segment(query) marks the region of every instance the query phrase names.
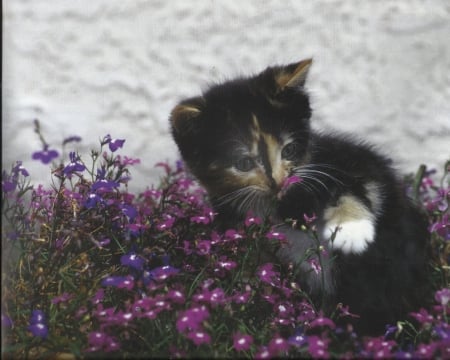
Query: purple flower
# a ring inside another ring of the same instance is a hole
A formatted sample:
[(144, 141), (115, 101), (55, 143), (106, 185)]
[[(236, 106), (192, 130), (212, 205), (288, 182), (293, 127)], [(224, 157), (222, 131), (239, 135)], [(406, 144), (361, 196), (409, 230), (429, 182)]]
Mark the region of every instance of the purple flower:
[(21, 161), (17, 161), (15, 166), (12, 168), (11, 175), (8, 175), (4, 170), (2, 173), (2, 190), (5, 194), (6, 193), (13, 191), (16, 189), (18, 183), (18, 179), (19, 175), (21, 175), (25, 177), (29, 176), (29, 175), (28, 171), (24, 168)]
[(131, 276), (108, 276), (102, 280), (101, 285), (106, 287), (107, 286), (113, 286), (119, 288), (124, 288), (128, 290), (132, 290), (134, 286), (134, 278)]
[(329, 354), (327, 350), (329, 340), (324, 340), (320, 338), (317, 336), (311, 336), (307, 338), (308, 344), (308, 348), (309, 352), (313, 357), (318, 358), (328, 358)]
[(217, 262), (218, 270), (221, 269), (228, 270), (228, 271), (233, 269), (237, 267), (237, 263), (234, 261), (226, 259), (222, 259), (224, 260), (220, 260)]
[(34, 323), (36, 324), (31, 324), (28, 328), (28, 329), (32, 334), (33, 336), (45, 339), (48, 335), (48, 326), (44, 323)]
[(177, 330), (181, 333), (188, 329), (193, 330), (198, 330), (202, 322), (206, 320), (209, 316), (209, 312), (206, 307), (207, 306), (201, 305), (203, 306), (196, 306), (180, 313), (177, 320), (176, 324)]
[(165, 266), (158, 267), (151, 270), (149, 274), (152, 279), (158, 281), (163, 281), (170, 277), (175, 275), (179, 273), (179, 269), (176, 268), (169, 265), (163, 265)]
[(88, 337), (89, 347), (86, 351), (89, 352), (98, 352), (96, 351), (113, 352), (119, 350), (120, 346), (116, 339), (103, 332), (97, 331), (89, 333)]
[(249, 335), (238, 332), (233, 335), (233, 347), (238, 351), (243, 351), (248, 350), (253, 343), (253, 337)]
[(285, 339), (278, 335), (277, 335), (269, 342), (268, 346), (269, 352), (274, 355), (278, 355), (287, 351), (289, 347), (289, 344)]
[(30, 322), (31, 324), (42, 323), (46, 321), (46, 317), (44, 312), (41, 310), (34, 310), (31, 315)]
[(239, 233), (234, 229), (227, 229), (224, 235), (226, 239), (233, 240), (239, 240), (243, 238), (243, 235)]
[(102, 142), (102, 145), (107, 144), (108, 144), (109, 148), (111, 152), (114, 152), (120, 148), (122, 148), (125, 141), (124, 139), (112, 139), (110, 135), (108, 135), (110, 134), (106, 135)]
[(165, 215), (165, 220), (157, 225), (157, 229), (161, 231), (169, 229), (172, 227), (176, 219), (170, 215)]
[(263, 282), (271, 284), (273, 283), (274, 278), (276, 278), (277, 274), (273, 269), (273, 264), (271, 263), (267, 263), (261, 266), (260, 266), (257, 272), (259, 279)]
[(262, 220), (258, 217), (251, 215), (253, 214), (248, 214), (244, 222), (246, 227), (250, 227), (252, 225), (258, 225), (262, 224)]
[(209, 334), (202, 330), (195, 330), (193, 331), (188, 333), (187, 336), (190, 340), (192, 340), (195, 345), (208, 344), (210, 343), (211, 339)]
[(434, 223), (430, 226), (429, 231), (433, 233), (433, 232), (438, 234), (440, 236), (447, 240), (450, 240), (450, 217), (447, 213), (442, 216), (442, 219)]
[(201, 223), (206, 225), (207, 224), (211, 221), (209, 217), (205, 216), (201, 215), (203, 216), (195, 216), (190, 218), (191, 222), (193, 222), (199, 224)]
[(122, 255), (120, 260), (122, 265), (130, 267), (136, 270), (141, 271), (143, 268), (145, 261), (135, 253), (131, 251), (131, 253), (123, 255)]
[(133, 220), (137, 217), (138, 213), (135, 207), (131, 205), (124, 204), (120, 205), (120, 206), (122, 213), (126, 216), (131, 220)]
[(313, 320), (310, 325), (312, 329), (313, 328), (315, 327), (322, 326), (320, 327), (326, 326), (332, 329), (334, 329), (336, 326), (332, 320), (328, 318), (321, 316), (320, 316)]
[(200, 255), (207, 255), (210, 253), (211, 245), (211, 241), (207, 240), (202, 240), (197, 243), (197, 253)]
[(297, 347), (301, 347), (307, 343), (307, 337), (304, 333), (303, 329), (301, 328), (297, 328), (293, 336), (289, 337), (288, 340), (287, 340), (289, 344)]
[(443, 306), (445, 307), (449, 303), (450, 297), (450, 289), (448, 288), (443, 288), (435, 293), (435, 300)]
[(266, 234), (266, 237), (269, 239), (274, 239), (279, 240), (281, 241), (286, 239), (286, 235), (283, 233), (277, 231), (273, 229)]
[(30, 320), (30, 324), (28, 328), (28, 329), (35, 337), (46, 338), (48, 335), (48, 327), (46, 323), (46, 318), (45, 313), (41, 310), (34, 310), (31, 315)]
[(409, 314), (421, 324), (425, 324), (432, 323), (433, 321), (433, 316), (428, 313), (428, 311), (422, 308), (418, 311), (420, 312), (412, 312)]
[(93, 305), (96, 305), (102, 302), (104, 298), (105, 293), (104, 289), (100, 288), (96, 293), (90, 300)]
[(16, 165), (14, 166), (12, 170), (12, 174), (16, 177), (19, 175), (21, 175), (25, 177), (29, 176), (29, 172), (26, 170), (22, 164), (22, 161), (16, 161)]
[(34, 152), (32, 155), (32, 159), (35, 160), (40, 160), (43, 164), (47, 164), (51, 162), (51, 161), (59, 156), (59, 153), (55, 150), (50, 150), (48, 149), (48, 145), (45, 145), (43, 150), (41, 151)]
[(320, 274), (322, 270), (322, 268), (318, 259), (316, 258), (311, 258), (313, 259), (309, 259), (308, 262), (310, 264), (311, 268), (314, 272), (316, 274)]
[(75, 154), (75, 152), (70, 152), (69, 155), (70, 159), (70, 163), (66, 166), (64, 167), (63, 171), (64, 175), (69, 176), (69, 177), (75, 172), (81, 172), (85, 170), (85, 166), (80, 162), (80, 157)]
[(430, 359), (432, 359), (435, 351), (436, 349), (436, 343), (425, 344), (421, 343), (423, 344), (419, 344), (415, 353), (415, 356), (419, 358)]
[(119, 187), (121, 185), (116, 181), (104, 179), (101, 179), (96, 181), (92, 184), (91, 189), (94, 191), (96, 191), (100, 189), (105, 190), (112, 190)]
[(85, 202), (84, 201), (84, 205), (87, 209), (91, 209), (93, 208), (99, 203), (103, 202), (103, 201), (102, 197), (94, 193), (90, 193), (92, 194), (89, 194)]
[(184, 293), (178, 290), (171, 289), (167, 294), (167, 298), (171, 300), (172, 302), (181, 304), (185, 303), (185, 297)]

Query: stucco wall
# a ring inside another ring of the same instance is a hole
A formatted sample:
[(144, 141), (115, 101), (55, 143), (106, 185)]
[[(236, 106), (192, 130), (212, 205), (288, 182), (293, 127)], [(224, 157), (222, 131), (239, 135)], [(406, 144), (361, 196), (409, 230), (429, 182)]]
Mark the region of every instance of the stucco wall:
[(376, 144), (393, 158), (402, 172), (414, 171), (420, 163), (441, 167), (450, 155), (450, 4), (447, 0), (424, 1), (412, 0), (382, 1), (255, 1), (119, 0), (5, 0), (3, 4), (3, 166), (9, 167), (14, 160), (23, 160), (36, 182), (48, 182), (48, 168), (31, 160), (31, 153), (41, 146), (33, 130), (32, 119), (38, 118), (49, 143), (57, 148), (64, 136), (77, 135), (84, 137), (80, 152), (97, 147), (99, 138), (108, 133), (115, 137), (127, 139), (122, 154), (141, 158), (142, 163), (133, 169), (133, 188), (142, 188), (156, 181), (159, 175), (153, 166), (158, 160), (175, 160), (179, 156), (168, 132), (168, 114), (178, 100), (197, 94), (210, 83), (242, 74), (256, 73), (269, 65), (286, 63), (308, 57), (315, 58), (308, 82), (315, 110), (314, 127), (352, 132)]

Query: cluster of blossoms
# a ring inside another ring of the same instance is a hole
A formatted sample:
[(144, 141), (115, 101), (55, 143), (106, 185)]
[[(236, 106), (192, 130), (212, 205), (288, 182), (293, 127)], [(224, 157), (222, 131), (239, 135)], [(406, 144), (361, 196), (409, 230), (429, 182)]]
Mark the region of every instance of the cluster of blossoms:
[[(44, 356), (54, 352), (71, 352), (77, 356), (160, 357), (245, 357), (264, 358), (283, 357), (410, 358), (440, 356), (450, 358), (450, 331), (448, 320), (450, 313), (450, 291), (448, 287), (448, 254), (449, 248), (448, 199), (449, 189), (433, 184), (430, 173), (423, 174), (415, 190), (429, 213), (430, 226), (438, 261), (435, 300), (435, 306), (429, 309), (419, 309), (403, 322), (387, 324), (386, 332), (377, 337), (360, 337), (348, 323), (356, 316), (343, 304), (338, 304), (331, 315), (313, 305), (296, 281), (295, 269), (285, 268), (263, 259), (267, 249), (272, 250), (283, 245), (285, 236), (251, 213), (243, 223), (225, 231), (218, 231), (214, 226), (215, 213), (208, 204), (206, 193), (188, 175), (180, 161), (174, 166), (164, 163), (156, 164), (164, 171), (161, 182), (136, 195), (125, 190), (129, 178), (128, 167), (140, 161), (117, 154), (126, 141), (106, 135), (100, 142), (101, 151), (92, 153), (95, 171), (90, 171), (76, 151), (70, 152), (68, 162), (55, 167), (53, 174), (59, 182), (50, 190), (25, 184), (29, 175), (20, 162), (2, 176), (2, 207), (8, 226), (2, 236), (3, 250), (8, 258), (5, 290), (2, 294), (2, 328), (6, 331), (4, 352), (12, 357)], [(48, 164), (60, 156), (43, 141), (43, 150), (33, 154), (33, 158)], [(320, 258), (308, 259), (312, 272), (321, 273)], [(314, 233), (314, 217), (307, 217), (305, 231)], [(62, 144), (78, 142), (80, 138), (72, 137)], [(293, 176), (286, 185), (302, 180)]]

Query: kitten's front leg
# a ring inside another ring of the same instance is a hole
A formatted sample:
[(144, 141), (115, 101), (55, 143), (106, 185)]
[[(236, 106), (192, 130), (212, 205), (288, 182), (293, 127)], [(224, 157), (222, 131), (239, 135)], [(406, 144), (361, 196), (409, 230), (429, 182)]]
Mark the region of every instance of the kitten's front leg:
[[(284, 264), (291, 263), (298, 266), (300, 271), (299, 278), (300, 282), (306, 285), (310, 294), (315, 297), (325, 296), (329, 296), (333, 294), (335, 290), (335, 283), (333, 275), (331, 253), (327, 248), (319, 249), (316, 240), (309, 234), (300, 230), (294, 229), (287, 225), (281, 225), (276, 228), (284, 233), (286, 237), (287, 243), (278, 250), (277, 255)], [(318, 258), (317, 251), (321, 251), (321, 258)]]
[(331, 206), (325, 209), (324, 216), (324, 224), (322, 232), (324, 239), (332, 239), (334, 237), (332, 244), (332, 248), (341, 250), (344, 254), (360, 254), (364, 252), (375, 239), (376, 233), (375, 229), (376, 221), (375, 214), (370, 211), (363, 203), (354, 196), (350, 195), (344, 195), (339, 198), (336, 206)]

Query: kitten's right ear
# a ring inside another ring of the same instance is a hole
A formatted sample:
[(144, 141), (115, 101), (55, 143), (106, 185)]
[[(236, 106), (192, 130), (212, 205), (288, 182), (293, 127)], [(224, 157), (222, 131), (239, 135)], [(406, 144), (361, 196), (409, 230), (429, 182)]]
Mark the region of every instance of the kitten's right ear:
[(203, 97), (197, 97), (183, 101), (174, 108), (171, 113), (170, 118), (171, 125), (174, 132), (180, 134), (184, 134), (189, 133), (197, 127), (195, 125), (204, 107), (205, 102)]
[(282, 90), (286, 88), (299, 88), (303, 87), (310, 67), (312, 63), (312, 59), (306, 59), (289, 65), (278, 68), (275, 74), (275, 80), (279, 89)]

